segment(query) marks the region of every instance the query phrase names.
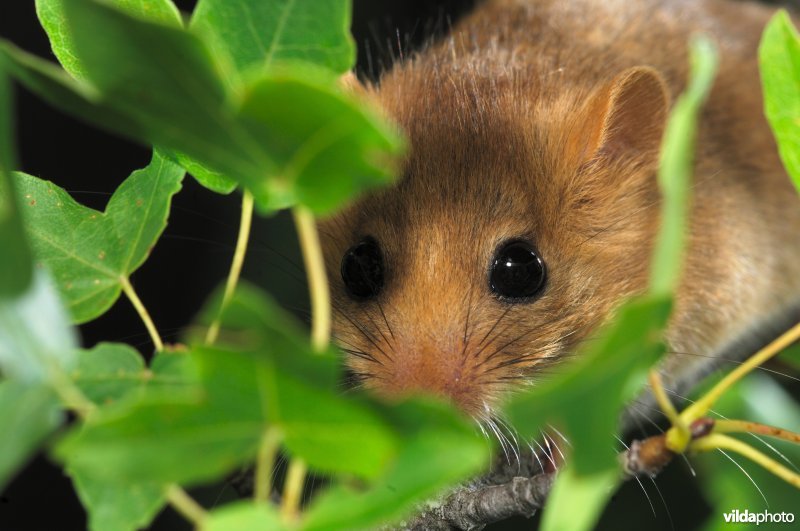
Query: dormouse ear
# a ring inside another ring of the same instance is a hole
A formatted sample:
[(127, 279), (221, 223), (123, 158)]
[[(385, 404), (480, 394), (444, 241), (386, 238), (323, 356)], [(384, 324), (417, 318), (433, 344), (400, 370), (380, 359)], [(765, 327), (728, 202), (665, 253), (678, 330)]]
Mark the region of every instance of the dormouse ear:
[(611, 81), (597, 90), (588, 100), (581, 114), (581, 123), (575, 128), (567, 147), (580, 165), (597, 158), (607, 158), (614, 159), (652, 155), (658, 153), (669, 107), (669, 97), (663, 77), (654, 69), (647, 67), (632, 67), (619, 74)]

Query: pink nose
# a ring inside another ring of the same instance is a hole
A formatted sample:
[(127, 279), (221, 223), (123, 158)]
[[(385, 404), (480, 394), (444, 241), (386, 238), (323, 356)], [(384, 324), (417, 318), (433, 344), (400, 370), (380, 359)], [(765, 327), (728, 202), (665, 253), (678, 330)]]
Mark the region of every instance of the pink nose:
[(395, 360), (396, 367), (391, 379), (378, 386), (388, 395), (403, 397), (416, 394), (433, 395), (450, 401), (466, 412), (474, 412), (478, 409), (477, 390), (473, 389), (474, 383), (470, 377), (470, 361), (461, 349), (440, 349), (428, 344), (411, 351), (399, 352)]

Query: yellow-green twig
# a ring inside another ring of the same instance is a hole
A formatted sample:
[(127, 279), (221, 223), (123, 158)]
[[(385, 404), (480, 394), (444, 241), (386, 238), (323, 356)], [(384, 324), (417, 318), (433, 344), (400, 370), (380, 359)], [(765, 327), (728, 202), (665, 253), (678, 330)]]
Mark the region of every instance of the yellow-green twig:
[(120, 277), (121, 287), (139, 315), (148, 331), (155, 347), (156, 351), (162, 351), (164, 348), (163, 342), (147, 310), (142, 302), (139, 298), (127, 277)]
[(680, 453), (684, 451), (691, 439), (691, 434), (688, 426), (683, 420), (667, 396), (659, 374), (656, 370), (649, 371), (649, 383), (654, 396), (659, 406), (672, 425), (672, 427), (667, 431), (665, 443), (667, 447), (674, 452)]
[(760, 465), (773, 474), (794, 486), (800, 489), (800, 475), (791, 471), (779, 463), (768, 457), (761, 452), (737, 439), (721, 434), (713, 433), (695, 440), (689, 445), (689, 450), (694, 452), (707, 451), (717, 449), (733, 451), (751, 460)]
[(166, 497), (171, 506), (179, 513), (193, 524), (197, 528), (201, 528), (207, 516), (205, 509), (197, 503), (194, 499), (190, 497), (186, 491), (176, 484), (170, 484), (166, 490)]
[(271, 481), (275, 459), (279, 447), (281, 436), (277, 429), (273, 427), (267, 429), (261, 439), (256, 463), (255, 476), (255, 487), (254, 498), (256, 502), (268, 502), (272, 490)]
[(247, 190), (243, 194), (239, 231), (236, 246), (219, 311), (216, 317), (209, 327), (206, 335), (205, 342), (207, 345), (211, 345), (217, 340), (220, 328), (221, 315), (229, 303), (235, 291), (236, 286), (240, 277), (249, 241), (252, 223), (253, 213), (253, 196)]
[(800, 322), (768, 345), (749, 358), (735, 369), (729, 373), (710, 390), (701, 397), (693, 404), (687, 407), (680, 415), (684, 422), (688, 424), (695, 420), (704, 416), (723, 393), (743, 377), (800, 338)]
[(284, 520), (291, 520), (296, 518), (298, 514), (304, 483), (306, 472), (306, 464), (302, 459), (294, 458), (290, 462), (281, 503), (281, 514)]
[(315, 351), (320, 352), (326, 349), (330, 340), (331, 318), (330, 296), (325, 266), (314, 216), (309, 210), (303, 207), (295, 207), (293, 213), (303, 255), (309, 285), (312, 313), (312, 345)]

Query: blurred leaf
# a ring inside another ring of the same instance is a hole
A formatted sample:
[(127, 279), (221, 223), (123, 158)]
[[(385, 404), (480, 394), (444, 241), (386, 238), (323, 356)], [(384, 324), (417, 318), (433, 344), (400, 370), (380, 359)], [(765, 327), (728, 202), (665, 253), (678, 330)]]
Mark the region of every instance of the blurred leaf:
[(252, 67), (265, 68), (276, 62), (294, 61), (299, 60), (325, 67), (337, 73), (343, 73), (351, 68), (355, 59), (355, 47), (349, 32), (351, 4), (349, 0), (200, 0), (193, 13), (191, 27), (208, 36), (214, 52), (231, 58), (240, 72)]
[(49, 182), (23, 174), (15, 174), (17, 190), (22, 207), (23, 217), (36, 259), (50, 268), (75, 322), (82, 323), (102, 315), (118, 299), (123, 283), (145, 260), (166, 225), (171, 197), (179, 191), (184, 170), (155, 154), (149, 166), (132, 174), (113, 194), (104, 214), (79, 205), (64, 190)]
[(278, 513), (272, 506), (265, 504), (255, 504), (251, 501), (233, 503), (212, 511), (203, 526), (201, 531), (280, 531), (288, 528), (283, 523)]
[(685, 92), (678, 98), (670, 114), (662, 143), (659, 173), (659, 183), (662, 196), (661, 213), (662, 221), (656, 247), (653, 252), (650, 282), (650, 291), (656, 295), (671, 295), (677, 287), (683, 270), (683, 255), (688, 223), (688, 214), (691, 204), (689, 192), (694, 164), (694, 145), (700, 108), (704, 103), (713, 84), (717, 66), (717, 54), (713, 43), (702, 36), (692, 40), (690, 51), (691, 67), (690, 82)]
[[(149, 392), (126, 408), (111, 409), (94, 416), (83, 429), (75, 431), (57, 447), (57, 456), (67, 462), (71, 468), (104, 479), (193, 483), (217, 478), (253, 458), (261, 437), (269, 425), (276, 425), (282, 432), (289, 452), (304, 458), (310, 465), (324, 471), (345, 471), (365, 476), (376, 475), (396, 451), (394, 435), (367, 406), (338, 396), (336, 389), (318, 389), (292, 374), (283, 372), (270, 353), (257, 354), (197, 347), (192, 353), (206, 391), (204, 399), (198, 402), (180, 401)], [(304, 355), (295, 351), (286, 352), (286, 357)]]
[(31, 254), (26, 242), (15, 199), (13, 183), (9, 176), (15, 165), (13, 132), (12, 88), (4, 70), (0, 66), (0, 297), (21, 295), (30, 285), (33, 268)]
[(582, 475), (578, 474), (573, 466), (569, 465), (560, 471), (556, 481), (549, 495), (542, 522), (542, 528), (551, 531), (573, 531), (593, 528), (606, 503), (616, 491), (619, 475), (617, 469), (609, 468)]
[(147, 387), (155, 394), (160, 393), (174, 397), (180, 395), (191, 398), (198, 396), (200, 383), (197, 368), (188, 351), (171, 351), (168, 349), (157, 353), (150, 364), (150, 369), (147, 379)]
[(40, 383), (25, 383), (14, 380), (0, 381), (0, 441), (0, 492), (14, 473), (21, 468), (46, 437), (59, 426), (62, 420), (58, 399), (52, 390)]
[[(320, 389), (332, 389), (338, 385), (342, 362), (337, 351), (332, 346), (327, 352), (311, 354), (307, 332), (301, 324), (284, 310), (266, 293), (246, 281), (240, 281), (234, 294), (221, 316), (221, 333), (217, 344), (241, 351), (270, 351), (286, 373), (298, 376), (306, 383)], [(220, 287), (201, 312), (199, 322), (206, 325), (216, 319), (223, 294)], [(205, 335), (204, 330), (190, 339), (190, 343), (203, 343)]]
[(333, 86), (330, 74), (308, 67), (263, 76), (242, 87), (226, 78), (202, 42), (189, 32), (139, 20), (92, 0), (62, 0), (67, 21), (72, 31), (76, 56), (85, 67), (87, 84), (62, 76), (42, 61), (19, 50), (9, 43), (3, 43), (0, 52), (11, 74), (53, 104), (104, 127), (184, 154), (206, 169), (232, 178), (245, 185), (253, 194), (259, 209), (268, 211), (301, 202), (318, 212), (325, 212), (363, 188), (384, 184), (392, 178), (391, 162), (402, 148), (398, 134), (370, 111)]
[(116, 401), (128, 394), (131, 390), (142, 387), (147, 377), (144, 361), (138, 351), (125, 344), (101, 343), (90, 350), (78, 350), (78, 366), (70, 373), (73, 381), (88, 399), (97, 404), (103, 404)]
[(785, 362), (793, 367), (795, 371), (800, 371), (800, 343), (796, 343), (789, 347), (779, 354), (777, 359), (781, 361)]
[(266, 182), (270, 200), (265, 206), (274, 209), (300, 203), (319, 213), (330, 211), (360, 191), (389, 183), (394, 177), (392, 157), (400, 154), (402, 142), (397, 132), (369, 112), (369, 108), (321, 82), (308, 82), (318, 77), (313, 70), (304, 71), (296, 69), (276, 72), (249, 85), (245, 92), (239, 115), (243, 122), (262, 145), (269, 146), (271, 155), (282, 170)]
[[(84, 66), (75, 52), (72, 28), (67, 22), (64, 5), (64, 0), (36, 0), (35, 5), (38, 18), (50, 41), (53, 52), (66, 71), (80, 79), (85, 78), (86, 74)], [(183, 25), (180, 14), (170, 0), (106, 0), (107, 4), (112, 5), (129, 14), (169, 26), (179, 28)]]
[(98, 413), (83, 427), (72, 431), (55, 449), (55, 456), (66, 464), (70, 470), (108, 482), (150, 482), (191, 484), (218, 478), (252, 459), (264, 424), (257, 420), (230, 416), (230, 412), (190, 400), (146, 394), (134, 402), (126, 402)]
[(165, 504), (165, 486), (148, 483), (116, 483), (96, 480), (77, 472), (69, 471), (81, 502), (87, 511), (89, 519), (89, 530), (94, 531), (133, 531), (147, 527)]
[(669, 298), (649, 296), (631, 300), (621, 307), (612, 321), (602, 329), (594, 340), (584, 344), (569, 367), (551, 379), (540, 383), (534, 388), (514, 398), (506, 409), (512, 423), (523, 439), (537, 437), (549, 422), (564, 430), (573, 447), (570, 462), (577, 476), (597, 473), (609, 467), (616, 467), (616, 455), (604, 444), (597, 441), (610, 441), (615, 432), (619, 412), (641, 389), (648, 370), (659, 358), (663, 350), (661, 334), (669, 315), (671, 304)]
[(43, 270), (37, 270), (33, 283), (25, 294), (16, 299), (0, 300), (0, 369), (5, 377), (27, 382), (51, 383), (55, 377), (63, 371), (69, 371), (75, 363), (76, 333), (71, 326), (48, 276)]
[(18, 48), (11, 43), (0, 39), (0, 63), (18, 82), (53, 106), (100, 127), (119, 132), (134, 138), (145, 138), (149, 135), (146, 127), (136, 121), (125, 113), (118, 110), (103, 101), (97, 89), (85, 81), (72, 78), (62, 69), (51, 63)]
[(386, 473), (375, 481), (373, 487), (361, 490), (345, 485), (334, 486), (319, 495), (304, 514), (301, 530), (345, 530), (372, 529), (396, 521), (412, 512), (418, 504), (441, 494), (444, 489), (477, 474), (489, 464), (490, 448), (486, 441), (479, 437), (470, 423), (460, 419), (450, 408), (419, 402), (386, 409), (385, 413), (403, 433), (404, 442), (400, 453)]
[[(341, 361), (333, 352), (313, 353), (306, 333), (273, 301), (262, 292), (242, 282), (221, 317), (222, 330), (219, 343), (248, 351), (236, 356), (207, 355), (197, 347), (199, 365), (205, 374), (214, 374), (222, 386), (225, 381), (236, 382), (235, 389), (223, 389), (220, 400), (242, 393), (252, 401), (268, 388), (271, 399), (263, 401), (264, 419), (281, 428), (284, 443), (290, 454), (301, 457), (311, 466), (323, 471), (349, 472), (368, 477), (376, 476), (395, 452), (396, 441), (385, 423), (366, 405), (340, 395), (338, 374)], [(219, 305), (219, 295), (203, 313), (207, 322), (213, 318)], [(227, 378), (218, 377), (222, 372), (230, 372)]]
[(800, 39), (786, 11), (779, 11), (768, 24), (763, 34), (759, 50), (759, 60), (764, 98), (765, 112), (778, 144), (780, 156), (787, 171), (792, 178), (796, 187), (800, 190)]

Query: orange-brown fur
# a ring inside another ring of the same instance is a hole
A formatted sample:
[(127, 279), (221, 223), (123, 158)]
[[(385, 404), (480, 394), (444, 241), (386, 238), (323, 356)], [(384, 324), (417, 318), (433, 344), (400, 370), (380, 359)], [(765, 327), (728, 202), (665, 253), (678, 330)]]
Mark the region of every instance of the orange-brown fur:
[[(568, 356), (608, 317), (620, 300), (646, 286), (652, 244), (658, 225), (657, 151), (670, 101), (683, 90), (687, 73), (687, 43), (691, 33), (701, 31), (716, 39), (721, 59), (718, 78), (703, 115), (699, 133), (690, 238), (684, 277), (667, 337), (672, 354), (664, 367), (673, 384), (698, 374), (709, 356), (740, 355), (764, 338), (752, 339), (754, 330), (800, 301), (800, 203), (779, 162), (772, 137), (762, 116), (756, 57), (757, 42), (770, 11), (760, 6), (723, 0), (621, 1), (494, 0), (485, 3), (454, 29), (451, 38), (400, 64), (367, 92), (407, 132), (411, 147), (398, 185), (367, 196), (320, 225), (335, 304), (334, 333), (341, 345), (352, 352), (347, 364), (366, 386), (394, 396), (418, 390), (445, 395), (475, 416), (488, 415), (505, 393), (535, 379), (554, 363)], [(503, 240), (522, 237), (536, 243), (550, 274), (545, 292), (531, 304), (508, 305), (489, 291), (487, 272), (494, 251)], [(358, 302), (347, 297), (338, 271), (344, 251), (368, 234), (380, 242), (386, 261), (386, 285), (376, 301)]]

